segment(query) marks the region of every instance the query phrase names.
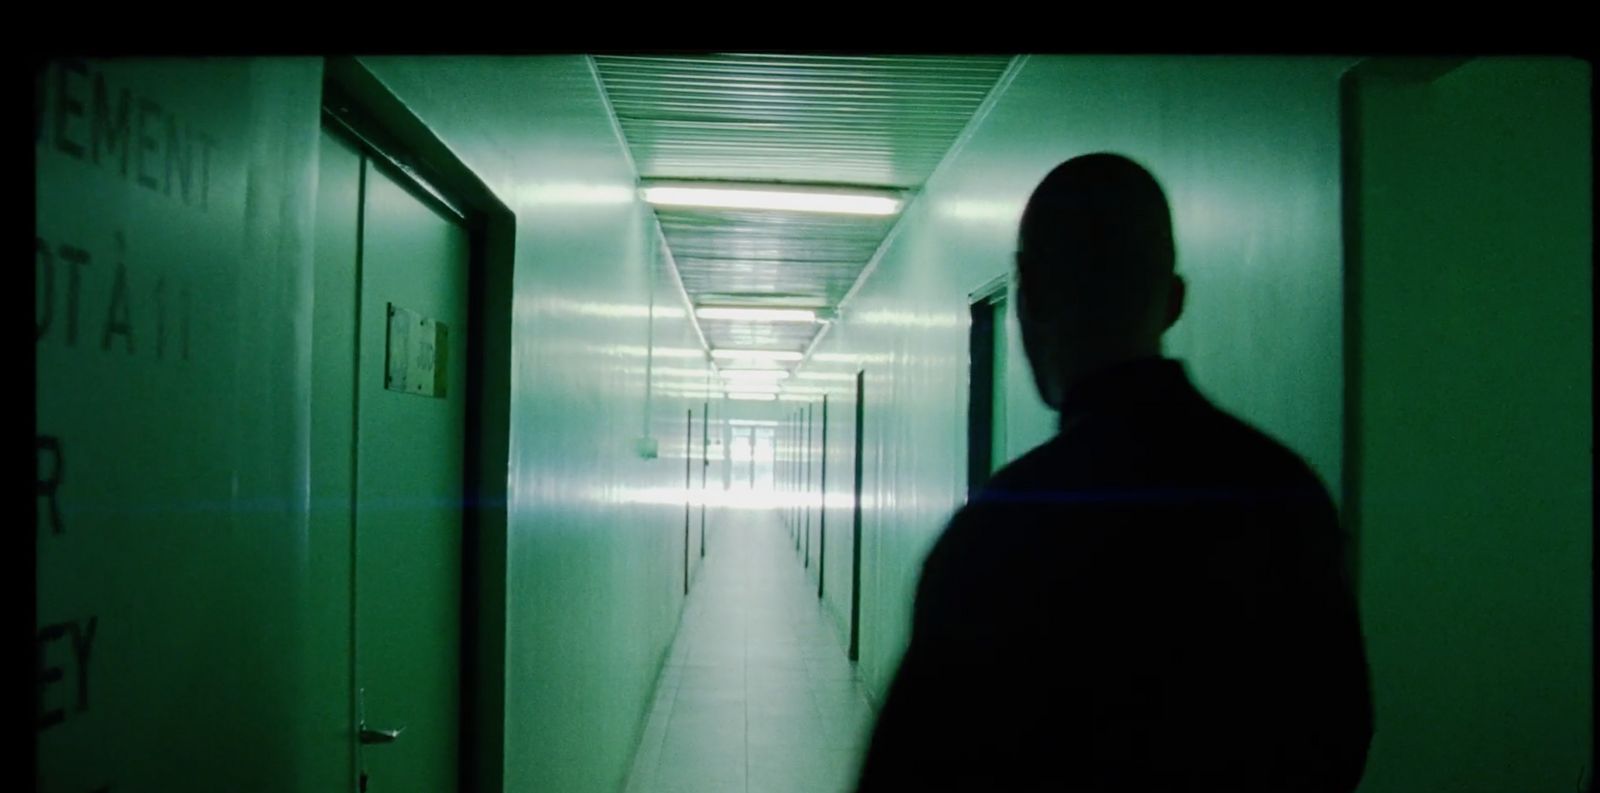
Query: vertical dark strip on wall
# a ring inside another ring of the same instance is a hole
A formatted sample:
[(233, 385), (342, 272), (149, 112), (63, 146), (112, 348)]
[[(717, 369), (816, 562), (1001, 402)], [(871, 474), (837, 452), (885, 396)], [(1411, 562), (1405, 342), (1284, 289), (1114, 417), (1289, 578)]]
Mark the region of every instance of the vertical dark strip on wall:
[(683, 558), (683, 591), (686, 596), (689, 591), (689, 584), (690, 534), (692, 515), (692, 506), (690, 497), (692, 482), (692, 434), (693, 412), (690, 408), (687, 412), (685, 454), (685, 508)]
[(1358, 584), (1360, 543), (1360, 478), (1362, 471), (1362, 334), (1361, 291), (1362, 267), (1361, 223), (1362, 157), (1360, 78), (1354, 68), (1345, 72), (1340, 81), (1342, 247), (1343, 251), (1342, 284), (1343, 435), (1340, 491), (1342, 522), (1350, 542), (1350, 573), (1353, 586)]
[(819, 469), (818, 554), (818, 599), (824, 596), (826, 551), (826, 525), (827, 513), (826, 506), (827, 484), (828, 432), (828, 396), (824, 395), (822, 400)]
[(864, 448), (864, 370), (858, 372), (856, 377), (852, 516), (852, 583), (848, 651), (847, 656), (850, 661), (859, 661), (860, 635), (862, 545), (863, 541), (863, 511), (862, 507)]
[(709, 401), (703, 403), (702, 440), (702, 463), (700, 519), (700, 556), (704, 558), (706, 551), (706, 495), (709, 466)]
[(967, 484), (969, 498), (987, 481), (991, 468), (994, 369), (994, 313), (987, 298), (981, 298), (970, 306), (969, 363), (968, 447)]

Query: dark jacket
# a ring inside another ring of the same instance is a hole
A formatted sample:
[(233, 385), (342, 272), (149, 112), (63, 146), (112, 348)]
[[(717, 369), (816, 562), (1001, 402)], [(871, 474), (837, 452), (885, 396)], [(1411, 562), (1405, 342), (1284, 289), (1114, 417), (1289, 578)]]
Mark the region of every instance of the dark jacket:
[(1062, 433), (1000, 471), (952, 520), (927, 556), (915, 601), (911, 640), (882, 707), (863, 766), (858, 792), (976, 790), (1351, 791), (1363, 773), (1372, 727), (1368, 671), (1351, 582), (1349, 550), (1327, 490), (1301, 458), (1270, 437), (1217, 409), (1194, 389), (1178, 361), (1151, 359), (1106, 369), (1072, 390), (1062, 407)]

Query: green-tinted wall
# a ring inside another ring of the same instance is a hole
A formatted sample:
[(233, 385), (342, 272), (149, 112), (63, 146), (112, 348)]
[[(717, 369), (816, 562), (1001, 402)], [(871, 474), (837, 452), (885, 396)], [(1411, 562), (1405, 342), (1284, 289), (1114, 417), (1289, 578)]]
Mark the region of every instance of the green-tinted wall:
[[(633, 756), (660, 662), (673, 635), (682, 603), (684, 422), (689, 408), (697, 414), (692, 453), (697, 457), (707, 362), (651, 225), (651, 215), (634, 190), (636, 176), (586, 58), (571, 57), (524, 58), (373, 58), (364, 60), (517, 215), (517, 236), (511, 383), (510, 496), (505, 566), (506, 598), (505, 790), (612, 791), (620, 787)], [(647, 343), (654, 338), (650, 425), (660, 445), (660, 457), (646, 462), (633, 451), (645, 424)], [(690, 563), (698, 570), (698, 511)]]
[[(53, 64), (40, 73), (36, 148), (36, 382), (40, 791), (101, 790), (344, 790), (349, 776), (347, 595), (348, 537), (322, 530), (312, 515), (313, 244), (321, 69), (314, 59)], [(1359, 255), (1353, 283), (1358, 384), (1355, 471), (1363, 601), (1379, 716), (1366, 790), (1565, 790), (1590, 760), (1590, 218), (1588, 69), (1574, 63), (1478, 62), (1427, 83), (1364, 82), (1359, 97)], [(1341, 498), (1344, 468), (1339, 75), (1349, 62), (1320, 60), (1030, 57), (904, 217), (897, 238), (806, 369), (867, 375), (862, 672), (879, 692), (897, 664), (920, 558), (964, 492), (967, 292), (1008, 268), (1022, 201), (1052, 165), (1075, 154), (1113, 148), (1146, 162), (1170, 192), (1191, 304), (1169, 341), (1206, 393), (1301, 451)], [(507, 587), (502, 777), (508, 790), (615, 791), (627, 770), (655, 674), (682, 607), (684, 411), (701, 407), (706, 366), (594, 76), (583, 57), (368, 60), (370, 66), (516, 214), (508, 532), (492, 560)], [(840, 379), (829, 409), (827, 606), (847, 615), (853, 386)], [(1012, 320), (1007, 417), (1011, 457), (1049, 436), (1052, 419), (1034, 394)], [(661, 457), (642, 461), (633, 443), (648, 424)], [(795, 404), (760, 405), (778, 417)]]
[(1364, 791), (1571, 791), (1592, 759), (1592, 569), (1592, 177), (1589, 67), (1573, 60), (1476, 60), (1433, 79), (1413, 65), (1374, 63), (1359, 67), (1352, 130), (1358, 165), (1358, 256), (1352, 275), (1359, 322), (1355, 363), (1361, 385), (1356, 459), (1361, 542), (1361, 589), (1374, 678), (1377, 729)]
[[(1179, 270), (1190, 284), (1187, 313), (1168, 337), (1168, 353), (1185, 360), (1200, 388), (1224, 406), (1278, 436), (1307, 458), (1337, 495), (1341, 476), (1341, 348), (1338, 77), (1349, 62), (1318, 59), (1028, 57), (966, 142), (942, 166), (901, 220), (899, 235), (806, 367), (834, 371), (866, 370), (862, 671), (872, 690), (882, 692), (903, 648), (911, 597), (923, 554), (965, 493), (968, 293), (1012, 266), (1017, 221), (1029, 192), (1054, 165), (1074, 155), (1102, 150), (1120, 151), (1146, 164), (1166, 188), (1174, 210)], [(1021, 349), (1013, 312), (1008, 322), (1007, 454), (1013, 458), (1052, 435), (1054, 417), (1039, 401)], [(849, 477), (831, 474), (849, 470), (848, 420), (830, 437), (830, 525), (848, 525)], [(848, 613), (849, 581), (828, 585), (830, 606), (841, 618)], [(829, 577), (848, 571), (848, 545), (830, 543)]]
[(310, 700), (301, 678), (312, 590), (307, 567), (311, 266), (320, 71), (317, 60), (233, 61), (62, 62), (42, 68), (36, 147), (36, 415), (40, 480), (59, 484), (37, 502), (38, 755), (40, 791), (157, 790), (192, 787), (265, 792), (297, 789), (308, 766)]
[[(348, 537), (311, 515), (313, 258), (322, 64), (313, 59), (55, 64), (41, 72), (36, 175), (36, 292), (39, 477), (53, 497), (38, 500), (39, 758), (43, 791), (219, 789), (265, 791), (350, 789)], [(374, 59), (368, 65), (516, 214), (508, 532), (495, 559), (507, 587), (504, 783), (511, 790), (615, 791), (629, 767), (655, 677), (683, 604), (683, 412), (702, 407), (707, 363), (634, 186), (634, 174), (586, 58)], [(641, 460), (634, 447), (647, 424), (660, 442), (660, 459)], [(646, 351), (653, 334), (655, 390), (646, 408)]]
[[(1191, 285), (1187, 314), (1168, 337), (1168, 353), (1186, 360), (1200, 388), (1218, 402), (1285, 441), (1316, 468), (1360, 534), (1360, 593), (1375, 686), (1377, 731), (1363, 790), (1569, 790), (1591, 760), (1591, 260), (1588, 70), (1563, 61), (1476, 61), (1429, 82), (1429, 67), (1364, 65), (1357, 101), (1344, 116), (1339, 84), (1349, 60), (1029, 58), (909, 210), (883, 258), (805, 368), (817, 372), (867, 370), (862, 675), (880, 693), (897, 663), (921, 557), (964, 491), (967, 293), (1008, 268), (1021, 206), (1038, 179), (1067, 156), (1109, 148), (1146, 162), (1165, 186), (1174, 205), (1179, 269)], [(1010, 457), (1047, 438), (1053, 428), (1025, 367), (1013, 315), (1007, 413)], [(847, 630), (849, 547), (830, 544), (828, 604)], [(849, 478), (830, 474), (830, 523), (848, 526)], [(848, 412), (830, 436), (830, 469), (849, 470)], [(1352, 270), (1345, 272), (1341, 223), (1345, 198), (1356, 208)], [(1353, 133), (1351, 194), (1342, 191), (1343, 124)], [(1356, 404), (1344, 405), (1347, 364)], [(1345, 331), (1360, 341), (1346, 360)], [(1345, 437), (1345, 407), (1357, 418)]]

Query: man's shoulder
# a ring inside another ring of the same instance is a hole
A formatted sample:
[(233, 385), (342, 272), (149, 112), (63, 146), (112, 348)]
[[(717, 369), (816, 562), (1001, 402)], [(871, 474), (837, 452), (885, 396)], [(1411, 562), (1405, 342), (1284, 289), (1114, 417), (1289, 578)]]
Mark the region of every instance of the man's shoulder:
[(1027, 559), (1041, 558), (1060, 565), (1078, 556), (1062, 553), (1069, 549), (1100, 549), (1080, 558), (1094, 564), (1116, 561), (1109, 548), (1130, 549), (1120, 538), (1139, 544), (1151, 536), (1138, 528), (1181, 527), (1196, 531), (1196, 536), (1215, 536), (1213, 529), (1232, 525), (1242, 509), (1280, 515), (1298, 527), (1310, 513), (1335, 520), (1336, 509), (1326, 486), (1306, 461), (1287, 445), (1247, 422), (1218, 409), (1206, 407), (1183, 416), (1098, 418), (1082, 422), (1004, 466), (953, 515), (928, 553), (927, 568), (931, 578), (944, 583), (991, 579), (995, 571), (1027, 569)]
[(1326, 488), (1305, 458), (1280, 440), (1243, 419), (1205, 402), (1178, 413), (1142, 417), (1105, 415), (1085, 418), (997, 471), (981, 494), (996, 497), (1006, 493), (1068, 488), (1078, 485), (1101, 485), (1126, 480), (1131, 484), (1157, 476), (1164, 468), (1166, 476), (1204, 480), (1224, 479), (1282, 486)]
[(1239, 417), (1216, 408), (1212, 408), (1217, 463), (1237, 468), (1241, 475), (1248, 476), (1267, 485), (1313, 490), (1327, 497), (1327, 485), (1303, 456), (1278, 438)]

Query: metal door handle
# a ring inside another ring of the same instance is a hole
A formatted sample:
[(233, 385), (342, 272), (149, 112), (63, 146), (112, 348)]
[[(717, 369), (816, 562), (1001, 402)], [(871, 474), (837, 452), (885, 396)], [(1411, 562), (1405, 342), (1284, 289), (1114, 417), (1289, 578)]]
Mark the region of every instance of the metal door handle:
[(374, 729), (362, 726), (359, 732), (360, 743), (365, 745), (391, 743), (397, 739), (404, 728), (389, 730)]
[(404, 726), (393, 730), (381, 730), (368, 728), (365, 721), (364, 688), (359, 688), (358, 693), (358, 735), (359, 743), (365, 745), (393, 743), (405, 728)]

